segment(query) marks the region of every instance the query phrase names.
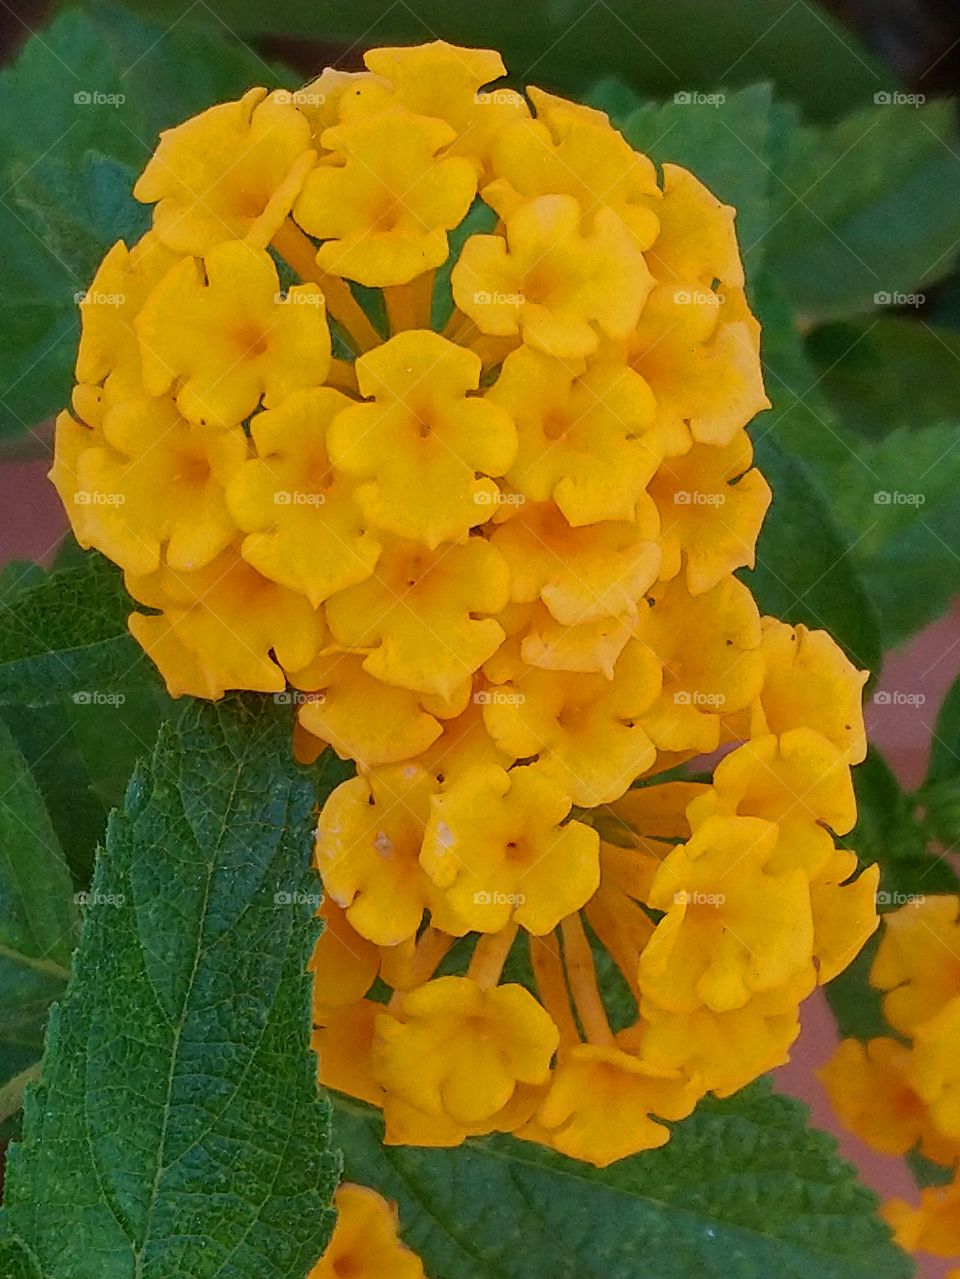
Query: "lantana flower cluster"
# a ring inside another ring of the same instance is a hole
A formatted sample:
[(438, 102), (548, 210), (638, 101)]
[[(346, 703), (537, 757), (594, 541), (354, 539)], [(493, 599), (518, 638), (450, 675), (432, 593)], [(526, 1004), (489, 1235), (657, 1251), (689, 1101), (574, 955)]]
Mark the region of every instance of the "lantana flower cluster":
[[(864, 1041), (846, 1038), (821, 1075), (842, 1123), (873, 1148), (895, 1156), (913, 1152), (944, 1168), (943, 1184), (926, 1186), (916, 1207), (898, 1199), (885, 1204), (885, 1214), (904, 1249), (960, 1259), (960, 897), (955, 895), (919, 896), (884, 916), (883, 934), (870, 971), (870, 984), (882, 994), (882, 1011), (894, 1034)], [(951, 1276), (960, 1279), (960, 1266)]]
[(744, 427), (764, 406), (757, 324), (747, 304), (733, 214), (688, 171), (635, 152), (604, 114), (541, 91), (490, 88), (505, 70), (497, 53), (437, 44), (370, 51), (360, 74), (329, 70), (297, 94), (255, 89), (164, 134), (134, 193), (154, 206), (152, 228), (136, 246), (111, 249), (86, 296), (73, 409), (59, 418), (54, 478), (80, 540), (119, 563), (138, 611), (129, 626), (174, 693), (217, 699), (228, 689), (258, 690), (297, 702), (297, 756), (310, 763), (328, 746), (357, 769), (325, 802), (316, 839), (327, 927), (315, 953), (317, 1043), (322, 1081), (383, 1108), (388, 1142), (452, 1145), (471, 1135), (505, 1130), (599, 1165), (661, 1143), (706, 1092), (727, 1095), (787, 1057), (803, 999), (847, 964), (876, 925), (876, 873), (838, 842), (856, 821), (850, 769), (865, 754), (860, 696), (864, 679), (826, 634), (763, 617), (737, 570), (749, 566), (770, 496)]

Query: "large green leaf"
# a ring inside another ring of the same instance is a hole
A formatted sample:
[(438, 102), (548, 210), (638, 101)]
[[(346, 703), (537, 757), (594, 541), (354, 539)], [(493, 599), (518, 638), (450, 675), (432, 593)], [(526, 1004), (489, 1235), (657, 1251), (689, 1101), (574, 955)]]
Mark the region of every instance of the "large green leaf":
[(875, 1198), (836, 1155), (833, 1139), (806, 1126), (804, 1108), (759, 1083), (725, 1102), (704, 1102), (690, 1119), (676, 1126), (667, 1146), (598, 1170), (509, 1137), (486, 1138), (452, 1150), (383, 1146), (381, 1117), (369, 1107), (336, 1097), (335, 1136), (344, 1149), (346, 1175), (397, 1200), (407, 1243), (423, 1257), (429, 1279), (674, 1279), (898, 1279), (911, 1274), (911, 1262), (891, 1244), (887, 1229), (874, 1214)]
[[(897, 304), (951, 270), (960, 231), (960, 167), (956, 162), (957, 135), (952, 104), (941, 102), (919, 107), (882, 101), (853, 114), (828, 130), (810, 126), (793, 130), (788, 161), (779, 175), (782, 213), (770, 237), (768, 268), (785, 285), (798, 312), (808, 319), (822, 320), (862, 314), (879, 305)], [(882, 83), (876, 90), (890, 97), (891, 85)]]
[(212, 17), (238, 33), (307, 37), (346, 44), (354, 60), (357, 50), (376, 45), (428, 41), (440, 37), (456, 43), (500, 49), (513, 76), (520, 84), (532, 82), (567, 93), (584, 93), (600, 77), (613, 74), (647, 94), (671, 94), (677, 89), (707, 88), (720, 83), (744, 84), (771, 76), (785, 93), (802, 101), (812, 116), (832, 118), (890, 85), (890, 74), (818, 4), (785, 0), (689, 0), (609, 0), (591, 5), (575, 0), (547, 0), (525, 6), (520, 15), (513, 0), (489, 0), (483, 5), (466, 0), (418, 0), (418, 4), (392, 4), (379, 0), (331, 0), (320, 6), (295, 0), (212, 0), (199, 6), (190, 0), (133, 0), (146, 8), (178, 22)]
[(0, 1123), (18, 1109), (25, 1077), (40, 1058), (48, 1009), (51, 1001), (62, 993), (76, 939), (78, 919), (70, 873), (41, 795), (31, 775), (27, 763), (4, 724), (0, 720)]
[(77, 335), (76, 295), (86, 287), (103, 252), (118, 238), (134, 239), (145, 229), (150, 214), (130, 196), (133, 179), (156, 145), (157, 133), (219, 100), (236, 96), (255, 83), (277, 83), (277, 71), (226, 33), (183, 28), (141, 18), (122, 8), (65, 11), (48, 30), (28, 41), (14, 67), (0, 74), (0, 190), (0, 236), (4, 245), (0, 313), (5, 338), (0, 359), (0, 435), (12, 434), (55, 412), (68, 399)]
[(758, 432), (755, 442), (757, 464), (770, 483), (775, 498), (758, 540), (756, 569), (742, 574), (764, 612), (788, 621), (828, 630), (859, 668), (878, 671), (882, 655), (874, 608), (858, 576), (849, 543), (837, 527), (826, 497), (803, 462), (783, 452), (769, 436)]
[(238, 698), (215, 705), (189, 705), (175, 727), (164, 726), (151, 761), (139, 766), (98, 861), (82, 938), (65, 998), (52, 1016), (40, 1085), (27, 1095), (23, 1142), (9, 1151), (3, 1231), (26, 1244), (46, 1279), (301, 1279), (324, 1247), (333, 1221), (329, 1206), (339, 1166), (329, 1147), (329, 1106), (318, 1100), (314, 1061), (308, 1049), (310, 985), (305, 969), (313, 940), (318, 881), (309, 869), (315, 788), (291, 760), (288, 719), (268, 699)]

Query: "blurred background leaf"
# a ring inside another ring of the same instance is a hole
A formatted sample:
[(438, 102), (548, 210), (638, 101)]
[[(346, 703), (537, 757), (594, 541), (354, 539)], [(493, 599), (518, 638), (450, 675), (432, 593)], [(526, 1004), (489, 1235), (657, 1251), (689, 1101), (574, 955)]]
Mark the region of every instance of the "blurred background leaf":
[(523, 6), (521, 17), (514, 0), (419, 0), (413, 4), (366, 0), (333, 0), (309, 5), (295, 0), (133, 0), (153, 17), (162, 17), (172, 24), (207, 22), (246, 37), (277, 35), (287, 40), (308, 37), (344, 47), (356, 62), (363, 48), (444, 38), (461, 44), (499, 48), (516, 84), (535, 83), (573, 94), (584, 93), (601, 77), (614, 75), (646, 96), (670, 96), (676, 91), (772, 79), (783, 94), (802, 102), (811, 115), (830, 119), (869, 100), (878, 89), (889, 87), (890, 71), (819, 4), (783, 0), (671, 0), (543, 0)]

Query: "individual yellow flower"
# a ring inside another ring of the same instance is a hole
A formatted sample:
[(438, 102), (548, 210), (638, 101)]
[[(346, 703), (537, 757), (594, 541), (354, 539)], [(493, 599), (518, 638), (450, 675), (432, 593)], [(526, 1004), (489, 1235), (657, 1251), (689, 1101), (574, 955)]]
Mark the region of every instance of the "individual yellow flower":
[(931, 1127), (927, 1106), (910, 1082), (910, 1049), (892, 1038), (874, 1038), (865, 1043), (848, 1037), (842, 1041), (830, 1061), (818, 1072), (841, 1123), (874, 1149), (892, 1155), (905, 1155), (925, 1138)]
[(416, 1254), (405, 1245), (399, 1237), (400, 1225), (397, 1208), (373, 1190), (345, 1181), (338, 1188), (333, 1199), (338, 1216), (334, 1232), (323, 1256), (310, 1272), (308, 1279), (387, 1279), (425, 1279), (424, 1267)]
[(671, 579), (683, 570), (688, 591), (695, 596), (709, 590), (737, 568), (754, 566), (757, 537), (771, 498), (769, 486), (757, 468), (751, 469), (753, 450), (747, 433), (741, 431), (724, 447), (707, 444), (694, 445), (685, 455), (666, 458), (649, 484), (649, 492), (657, 506), (661, 521), (662, 579)]
[(633, 1154), (664, 1145), (670, 1137), (669, 1130), (656, 1119), (679, 1120), (689, 1116), (701, 1094), (678, 1070), (656, 1066), (616, 1047), (580, 1043), (564, 1057), (554, 1075), (549, 1093), (536, 1118), (547, 1132), (552, 1146), (563, 1154), (602, 1167)]
[(913, 1055), (911, 1061), (910, 1079), (917, 1091), (927, 1104), (933, 1121), (941, 1133), (952, 1141), (960, 1141), (960, 994), (957, 994), (931, 1018), (917, 1027), (913, 1033)]
[(241, 547), (244, 558), (260, 572), (280, 584), (304, 593), (315, 608), (334, 593), (370, 577), (380, 553), (382, 543), (364, 527), (362, 516), (354, 498), (354, 483), (333, 471), (327, 452), (327, 436), (334, 416), (353, 401), (328, 386), (295, 391), (277, 407), (254, 415), (250, 430), (257, 454), (233, 476), (227, 488), (227, 503), (237, 524), (248, 534)]
[(743, 1007), (755, 993), (780, 988), (811, 965), (814, 937), (808, 881), (801, 869), (772, 874), (767, 869), (778, 834), (775, 824), (755, 818), (712, 818), (699, 827), (687, 843), (674, 849), (661, 864), (650, 890), (649, 905), (664, 913), (640, 959), (640, 987), (645, 997), (667, 1011), (690, 1014), (703, 1004), (718, 1014)]
[(421, 853), (421, 864), (434, 883), (445, 891), (447, 902), (470, 930), (498, 932), (512, 920), (533, 934), (546, 934), (565, 916), (585, 904), (599, 883), (599, 840), (596, 832), (577, 821), (567, 821), (572, 803), (560, 784), (535, 767), (517, 767), (508, 772), (494, 764), (469, 768), (434, 799)]
[(515, 490), (536, 503), (552, 498), (573, 527), (605, 520), (631, 520), (661, 459), (659, 440), (651, 428), (655, 410), (653, 396), (644, 380), (621, 364), (596, 360), (585, 366), (581, 361), (561, 361), (524, 346), (508, 355), (489, 398), (504, 407), (517, 422), (519, 449), (505, 479)]
[(424, 45), (373, 49), (364, 54), (365, 65), (383, 81), (389, 83), (389, 100), (417, 114), (442, 119), (454, 129), (457, 138), (445, 149), (444, 155), (465, 155), (481, 170), (488, 166), (490, 149), (499, 133), (509, 124), (530, 114), (522, 95), (502, 87), (483, 93), (483, 87), (503, 76), (506, 70), (499, 54), (493, 50), (462, 48), (437, 39)]
[(101, 435), (87, 432), (69, 466), (65, 452), (77, 424), (58, 426), (57, 463), (51, 475), (68, 509), (74, 508), (73, 528), (82, 547), (94, 546), (131, 574), (141, 576), (155, 572), (162, 560), (174, 570), (185, 571), (203, 568), (226, 548), (237, 532), (224, 498), (224, 486), (247, 458), (246, 440), (239, 427), (214, 434), (188, 424), (180, 415), (173, 399), (137, 397), (122, 400), (104, 415)]
[(309, 965), (314, 977), (313, 998), (314, 1020), (318, 1022), (327, 1010), (353, 1004), (365, 997), (377, 976), (380, 966), (380, 956), (376, 946), (362, 936), (351, 926), (344, 910), (326, 896), (318, 912), (323, 921), (323, 931), (314, 948)]
[(492, 163), (497, 178), (482, 189), (482, 197), (506, 221), (527, 198), (560, 193), (576, 198), (587, 221), (600, 209), (611, 209), (627, 225), (641, 251), (650, 248), (657, 236), (660, 224), (654, 211), (661, 198), (654, 167), (649, 158), (633, 150), (604, 114), (564, 100), (532, 86), (527, 91), (537, 110), (536, 119), (519, 120), (500, 130), (494, 142)]
[(811, 992), (816, 983), (812, 965), (785, 985), (756, 995), (740, 1008), (718, 1013), (704, 1005), (689, 1013), (676, 1013), (659, 1008), (653, 1000), (641, 1000), (641, 1011), (645, 1020), (643, 1041), (645, 1058), (655, 1064), (686, 1070), (702, 1087), (721, 1097), (729, 1096), (764, 1073), (784, 1064), (789, 1058), (789, 1050), (800, 1031), (799, 1005)]
[(500, 686), (500, 696), (484, 705), (484, 720), (497, 746), (515, 758), (537, 757), (576, 804), (591, 807), (617, 799), (655, 760), (657, 753), (642, 721), (660, 688), (660, 666), (651, 650), (632, 640), (618, 659), (612, 680), (596, 674), (580, 674), (532, 669), (523, 678)]
[(375, 1073), (388, 1092), (397, 1095), (428, 1115), (446, 1116), (465, 1125), (481, 1123), (508, 1104), (518, 1084), (542, 1084), (549, 1078), (551, 1060), (558, 1044), (558, 1031), (547, 1013), (527, 990), (515, 983), (485, 989), (467, 977), (441, 977), (402, 995), (396, 1006), (397, 1016), (385, 1013), (377, 1021), (374, 1060)]
[(771, 734), (746, 743), (726, 756), (716, 767), (711, 787), (694, 800), (687, 811), (694, 829), (711, 814), (754, 816), (775, 822), (780, 829), (772, 869), (803, 868), (811, 878), (822, 872), (836, 850), (830, 831), (842, 836), (851, 830), (856, 820), (856, 804), (846, 757), (833, 744), (812, 729), (795, 728), (778, 737)]
[(418, 767), (409, 764), (371, 770), (370, 774), (345, 781), (329, 795), (319, 817), (315, 857), (326, 891), (346, 912), (346, 920), (359, 935), (380, 946), (393, 946), (415, 935), (428, 906), (434, 923), (451, 932), (464, 931), (420, 866), (419, 856), (432, 795), (436, 789), (435, 779)]
[(384, 1121), (384, 1144), (455, 1148), (469, 1138), (504, 1132), (516, 1132), (529, 1123), (541, 1100), (547, 1086), (518, 1083), (506, 1105), (482, 1121), (468, 1124), (454, 1120), (445, 1114), (430, 1114), (412, 1105), (402, 1097), (389, 1092), (383, 1093), (381, 1102)]
[(461, 221), (475, 196), (477, 177), (474, 165), (463, 157), (441, 157), (436, 154), (456, 139), (454, 130), (443, 122), (394, 107), (326, 129), (321, 138), (322, 146), (337, 153), (338, 163), (319, 166), (310, 173), (293, 211), (297, 222), (314, 237), (323, 241), (316, 257), (321, 270), (375, 287), (405, 284), (424, 272), (442, 265), (448, 255), (447, 232)]
[(814, 957), (817, 965), (819, 985), (830, 981), (849, 965), (878, 927), (877, 898), (880, 870), (876, 864), (865, 868), (854, 880), (859, 864), (857, 855), (849, 850), (837, 849), (824, 868), (810, 883), (811, 903), (814, 927)]
[[(181, 257), (167, 248), (151, 229), (129, 251), (123, 241), (118, 241), (106, 254), (80, 304), (81, 332), (76, 369), (78, 381), (91, 389), (106, 379), (111, 404), (125, 397), (143, 393), (139, 345), (134, 321), (151, 292), (169, 270), (181, 261)], [(92, 397), (88, 394), (85, 398), (88, 404)], [(88, 424), (99, 426), (99, 420)]]
[(636, 521), (606, 521), (574, 528), (552, 502), (522, 504), (513, 517), (494, 528), (489, 542), (501, 553), (510, 571), (510, 600), (529, 604), (541, 598), (551, 615), (565, 627), (608, 618), (636, 618), (638, 601), (657, 576), (660, 562), (656, 519), (645, 506)]
[(897, 1243), (904, 1249), (929, 1253), (936, 1256), (952, 1257), (960, 1252), (960, 1177), (956, 1177), (946, 1186), (927, 1187), (920, 1191), (920, 1205), (916, 1209), (902, 1200), (893, 1200), (884, 1205), (883, 1214), (889, 1225), (894, 1229)]
[(720, 718), (750, 704), (759, 691), (764, 673), (759, 649), (760, 637), (759, 612), (747, 587), (729, 576), (708, 591), (692, 596), (680, 577), (650, 593), (642, 610), (636, 636), (658, 656), (663, 668), (663, 685), (656, 703), (643, 713), (643, 726), (659, 749), (667, 751), (708, 752), (720, 743)]
[(361, 394), (374, 402), (352, 406), (337, 416), (328, 435), (328, 450), (336, 468), (363, 481), (355, 494), (369, 524), (404, 538), (420, 541), (433, 550), (444, 540), (455, 540), (493, 516), (497, 486), (487, 476), (501, 476), (509, 468), (516, 451), (516, 430), (506, 411), (487, 397), (472, 396), (479, 384), (482, 363), (477, 356), (432, 332), (403, 332), (355, 362)]
[(408, 759), (426, 750), (442, 733), (440, 717), (454, 717), (465, 707), (382, 683), (366, 673), (360, 655), (323, 652), (303, 668), (287, 667), (292, 684), (306, 693), (299, 710), (299, 719), (304, 728), (322, 741), (329, 743), (342, 758), (354, 760), (365, 769)]
[(256, 248), (265, 249), (288, 214), (317, 156), (310, 148), (310, 126), (295, 106), (282, 102), (283, 93), (268, 96), (265, 88), (252, 88), (240, 100), (216, 105), (161, 135), (160, 143), (134, 187), (134, 197), (146, 203), (156, 203), (153, 225), (157, 235), (172, 251), (201, 256), (222, 240), (243, 239)]
[(520, 637), (519, 658), (521, 675), (523, 666), (536, 667), (544, 670), (602, 674), (607, 680), (612, 680), (617, 662), (633, 634), (634, 624), (632, 619), (605, 617), (571, 626), (557, 621), (543, 605), (531, 606), (524, 630)]
[(866, 743), (862, 706), (862, 692), (869, 673), (855, 668), (832, 638), (823, 630), (812, 631), (800, 624), (795, 627), (772, 618), (763, 618), (761, 649), (764, 662), (764, 682), (753, 710), (751, 736), (767, 733), (781, 734), (791, 729), (805, 727), (816, 730), (847, 755), (850, 763), (855, 764), (865, 759)]
[(886, 1018), (896, 1030), (911, 1037), (919, 1026), (927, 1022), (960, 992), (960, 897), (953, 894), (920, 898), (884, 915), (884, 930), (870, 974), (871, 984), (884, 992), (883, 1007)]
[(498, 235), (472, 235), (466, 241), (452, 273), (453, 296), (459, 309), (472, 319), (482, 333), (509, 337), (521, 333), (524, 342), (558, 358), (579, 359), (597, 350), (601, 333), (612, 338), (626, 338), (638, 321), (651, 281), (643, 256), (623, 222), (608, 208), (598, 210), (587, 235), (580, 230), (581, 208), (574, 196), (546, 195), (525, 202), (506, 222), (506, 240)]
[(165, 566), (145, 577), (126, 576), (127, 590), (140, 603), (163, 612), (153, 617), (134, 612), (129, 619), (130, 631), (159, 668), (172, 696), (221, 697), (228, 688), (280, 693), (285, 687), (284, 671), (305, 668), (323, 643), (324, 623), (305, 598), (263, 578), (230, 547), (204, 568), (190, 573), (177, 573)]
[(506, 634), (495, 617), (508, 602), (509, 572), (503, 557), (491, 543), (479, 538), (470, 538), (462, 544), (430, 550), (416, 543), (394, 542), (386, 547), (371, 578), (333, 596), (327, 603), (327, 619), (334, 639), (346, 648), (365, 650), (364, 669), (379, 680), (417, 691), (449, 697), (496, 651)]
[(177, 377), (182, 380), (176, 399), (185, 418), (204, 426), (222, 427), (240, 424), (264, 398), (268, 407), (276, 406), (292, 391), (324, 383), (330, 366), (330, 341), (321, 289), (314, 283), (294, 285), (282, 296), (276, 266), (268, 254), (241, 242), (227, 241), (212, 248), (202, 262), (189, 257), (168, 272), (151, 294), (134, 322), (139, 338), (145, 389), (152, 395), (164, 395)]

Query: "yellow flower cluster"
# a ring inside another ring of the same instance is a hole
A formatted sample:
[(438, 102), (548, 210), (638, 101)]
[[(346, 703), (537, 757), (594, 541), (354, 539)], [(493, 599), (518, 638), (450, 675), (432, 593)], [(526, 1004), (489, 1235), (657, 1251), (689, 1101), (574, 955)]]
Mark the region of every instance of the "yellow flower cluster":
[(960, 896), (918, 897), (884, 917), (884, 932), (870, 972), (871, 985), (883, 992), (883, 1012), (898, 1037), (878, 1037), (865, 1042), (846, 1038), (821, 1075), (841, 1122), (874, 1149), (899, 1156), (915, 1150), (927, 1159), (953, 1171), (951, 1182), (922, 1190), (917, 1208), (899, 1199), (886, 1204), (885, 1213), (903, 1248), (947, 1257), (960, 1256)]
[[(316, 843), (328, 926), (314, 957), (322, 1080), (383, 1107), (389, 1141), (452, 1145), (472, 1134), (506, 1129), (599, 1165), (659, 1143), (705, 1092), (729, 1093), (787, 1057), (801, 999), (847, 964), (876, 925), (875, 876), (835, 843), (855, 822), (849, 766), (863, 758), (862, 680), (827, 635), (764, 618), (735, 571), (749, 565), (770, 496), (744, 426), (767, 403), (731, 210), (687, 171), (637, 154), (602, 114), (531, 87), (527, 96), (488, 86), (505, 72), (498, 54), (437, 44), (368, 52), (365, 73), (326, 72), (296, 95), (255, 89), (164, 134), (135, 191), (155, 206), (152, 230), (136, 246), (111, 249), (86, 296), (73, 411), (60, 417), (53, 477), (81, 541), (114, 559), (141, 605), (129, 624), (174, 693), (216, 698), (234, 687), (275, 693), (298, 703), (297, 755), (309, 763), (328, 745), (358, 768), (324, 805)], [(724, 748), (710, 781), (661, 780), (660, 773)]]

